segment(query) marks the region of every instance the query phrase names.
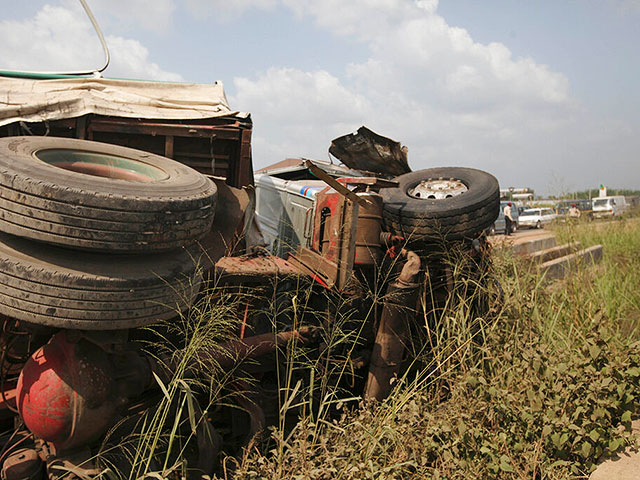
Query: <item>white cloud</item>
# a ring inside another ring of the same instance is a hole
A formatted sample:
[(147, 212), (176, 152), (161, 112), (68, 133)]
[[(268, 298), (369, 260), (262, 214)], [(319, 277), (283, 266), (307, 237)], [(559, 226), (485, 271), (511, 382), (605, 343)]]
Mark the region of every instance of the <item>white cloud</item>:
[(166, 71), (161, 69), (159, 65), (149, 60), (149, 50), (137, 40), (118, 37), (108, 36), (106, 40), (109, 46), (112, 60), (107, 72), (109, 76), (127, 78), (172, 81), (180, 82), (184, 80), (181, 74)]
[(378, 37), (382, 38), (384, 34), (404, 19), (409, 18), (418, 10), (423, 14), (428, 14), (430, 10), (423, 7), (429, 2), (422, 2), (420, 7), (411, 1), (403, 0), (353, 0), (349, 1), (335, 0), (281, 0), (283, 4), (290, 8), (299, 15), (307, 15), (313, 17), (319, 26), (340, 35), (353, 35), (360, 40), (369, 42)]
[[(162, 34), (171, 28), (174, 14), (176, 9), (176, 4), (175, 0), (154, 0), (151, 2), (148, 0), (91, 0), (89, 5), (97, 19), (103, 29), (107, 30), (108, 25), (131, 28), (142, 28)], [(71, 3), (78, 4), (75, 0)], [(103, 20), (106, 20), (103, 26)]]
[(343, 72), (306, 72), (291, 68), (273, 68), (255, 78), (236, 79), (232, 106), (251, 111), (255, 121), (254, 154), (256, 165), (263, 166), (289, 156), (325, 158), (330, 139), (354, 130), (363, 124), (382, 134), (397, 139), (409, 147), (409, 161), (414, 169), (448, 165), (474, 166), (495, 173), (504, 185), (533, 186), (541, 192), (550, 191), (552, 178), (561, 178), (576, 189), (600, 183), (604, 177), (620, 186), (633, 184), (623, 169), (602, 167), (604, 158), (628, 158), (632, 149), (640, 147), (638, 138), (620, 126), (609, 128), (607, 119), (595, 119), (572, 97), (568, 78), (531, 58), (516, 58), (506, 45), (497, 42), (486, 44), (475, 42), (466, 29), (449, 25), (437, 12), (437, 0), (426, 0), (413, 3), (405, 0), (280, 0), (298, 15), (309, 18), (332, 34), (345, 37), (345, 49), (354, 40), (368, 45), (370, 56), (366, 61), (347, 65)]
[(345, 133), (371, 115), (371, 104), (367, 99), (340, 84), (338, 79), (325, 71), (305, 72), (291, 68), (272, 68), (255, 80), (244, 78), (236, 78), (233, 82), (238, 93), (230, 98), (230, 103), (236, 108), (250, 110), (253, 114), (255, 135), (254, 140), (255, 161), (258, 166), (264, 166), (271, 160), (276, 161), (289, 156), (307, 156), (320, 155), (325, 159), (328, 146), (326, 139)]
[(65, 8), (46, 5), (33, 18), (22, 21), (0, 21), (0, 59), (4, 69), (50, 70), (72, 70), (98, 68), (103, 60), (99, 42), (95, 34), (91, 35), (87, 27), (79, 22), (77, 13)]
[(423, 8), (426, 11), (430, 13), (434, 13), (437, 9), (439, 3), (438, 0), (416, 0), (416, 4), (419, 8)]
[(208, 18), (213, 17), (224, 20), (230, 20), (236, 18), (248, 9), (256, 8), (266, 10), (275, 8), (279, 4), (279, 0), (185, 0), (186, 6), (195, 16)]
[[(66, 71), (91, 70), (103, 67), (104, 57), (98, 38), (85, 14), (79, 7), (55, 6), (46, 5), (32, 18), (18, 21), (14, 20), (0, 21), (0, 65), (5, 69), (61, 72)], [(107, 36), (106, 40), (111, 54), (111, 63), (106, 73), (110, 76), (146, 79), (179, 81), (182, 77), (178, 74), (165, 71), (149, 59), (149, 52), (139, 41), (116, 36)]]
[(623, 13), (636, 13), (634, 14), (640, 13), (640, 0), (608, 0), (611, 2)]
[(251, 111), (254, 117), (256, 134), (254, 149), (256, 164), (262, 165), (280, 160), (285, 156), (302, 155), (325, 158), (330, 139), (354, 130), (362, 124), (409, 145), (409, 163), (415, 168), (443, 165), (468, 165), (503, 173), (505, 182), (518, 177), (517, 164), (504, 161), (541, 152), (540, 138), (548, 138), (551, 132), (564, 132), (571, 127), (578, 106), (571, 99), (567, 78), (528, 58), (515, 58), (505, 45), (498, 43), (484, 45), (474, 41), (466, 30), (448, 25), (437, 13), (437, 2), (433, 0), (414, 3), (403, 0), (324, 0), (281, 0), (300, 16), (309, 16), (320, 26), (337, 35), (343, 35), (367, 44), (371, 53), (367, 61), (347, 66), (342, 77), (326, 72), (305, 72), (289, 68), (272, 69), (255, 79), (235, 79), (237, 95), (231, 99), (233, 106)]

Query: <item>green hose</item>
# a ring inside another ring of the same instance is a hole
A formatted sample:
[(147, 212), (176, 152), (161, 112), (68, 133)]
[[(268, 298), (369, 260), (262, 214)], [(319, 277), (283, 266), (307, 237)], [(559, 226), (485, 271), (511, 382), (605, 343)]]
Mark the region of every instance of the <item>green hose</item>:
[(110, 60), (109, 50), (101, 30), (86, 1), (87, 0), (79, 0), (88, 17), (92, 24), (102, 46), (105, 57), (105, 63), (100, 69), (89, 71), (53, 72), (21, 71), (12, 71), (0, 70), (0, 76), (20, 78), (39, 79), (50, 79), (79, 78), (87, 76), (91, 76), (105, 70), (109, 64)]
[(0, 76), (5, 77), (19, 78), (34, 79), (56, 79), (79, 78), (84, 78), (91, 77), (91, 75), (80, 75), (58, 74), (43, 73), (31, 72), (9, 71), (4, 70), (0, 70)]

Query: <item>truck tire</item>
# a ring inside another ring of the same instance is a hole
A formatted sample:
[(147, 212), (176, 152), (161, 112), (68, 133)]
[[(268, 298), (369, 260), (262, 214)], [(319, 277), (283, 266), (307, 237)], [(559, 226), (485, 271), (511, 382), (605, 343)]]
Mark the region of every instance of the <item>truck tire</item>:
[(215, 183), (191, 168), (164, 157), (124, 147), (76, 139), (45, 137), (7, 137), (0, 140), (0, 231), (48, 243), (81, 249), (118, 252), (153, 252), (170, 250), (197, 241), (209, 231), (214, 217), (217, 192)]
[(189, 253), (183, 249), (159, 255), (107, 255), (90, 252), (79, 252), (59, 247), (41, 244), (0, 232), (0, 314), (30, 323), (68, 329), (103, 330), (134, 328), (176, 316), (190, 306), (199, 289), (201, 275)]
[(380, 190), (384, 200), (384, 218), (388, 228), (404, 237), (410, 242), (429, 242), (441, 239), (456, 239), (473, 238), (493, 225), (499, 214), (499, 185), (495, 177), (488, 173), (477, 169), (457, 167), (442, 167), (411, 172), (395, 178), (399, 186)]

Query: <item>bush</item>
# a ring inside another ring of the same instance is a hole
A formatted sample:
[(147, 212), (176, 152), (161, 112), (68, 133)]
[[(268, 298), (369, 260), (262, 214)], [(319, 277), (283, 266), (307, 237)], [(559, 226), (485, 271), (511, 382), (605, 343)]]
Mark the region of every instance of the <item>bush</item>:
[[(303, 418), (288, 438), (274, 430), (272, 437), (278, 449), (248, 451), (235, 472), (235, 478), (309, 478), (313, 479), (412, 478), (585, 478), (599, 459), (634, 443), (630, 421), (638, 411), (640, 396), (640, 344), (636, 323), (640, 316), (640, 221), (631, 219), (608, 230), (587, 225), (572, 225), (559, 232), (560, 239), (579, 239), (585, 246), (602, 242), (606, 256), (599, 267), (578, 270), (570, 279), (546, 287), (528, 265), (504, 252), (495, 252), (495, 266), (506, 295), (506, 304), (490, 317), (480, 317), (464, 302), (459, 302), (454, 311), (444, 312), (429, 335), (442, 343), (433, 346), (432, 360), (411, 379), (403, 379), (391, 398), (383, 403), (360, 404), (359, 408), (345, 409), (339, 419), (315, 422), (309, 417)], [(466, 324), (464, 329), (452, 335), (453, 327)]]

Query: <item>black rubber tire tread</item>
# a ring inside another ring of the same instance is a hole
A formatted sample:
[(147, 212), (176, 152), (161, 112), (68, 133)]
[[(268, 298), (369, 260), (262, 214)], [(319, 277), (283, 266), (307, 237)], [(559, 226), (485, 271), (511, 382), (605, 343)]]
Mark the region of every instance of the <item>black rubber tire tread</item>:
[[(476, 169), (460, 167), (441, 167), (408, 173), (395, 178), (399, 187), (380, 190), (384, 200), (383, 215), (388, 228), (406, 238), (411, 242), (436, 241), (443, 238), (455, 240), (475, 237), (494, 223), (499, 214), (499, 185), (497, 179), (489, 173)], [(407, 192), (425, 179), (454, 178), (465, 184), (467, 191), (460, 195), (445, 199), (422, 199), (409, 196)]]
[(71, 329), (115, 329), (139, 327), (155, 321), (174, 317), (189, 307), (198, 291), (201, 280), (201, 272), (189, 251), (182, 249), (167, 253), (142, 255), (106, 255), (89, 252), (80, 252), (42, 244), (0, 232), (0, 313), (26, 322)]
[[(29, 313), (44, 316), (50, 316), (52, 309), (55, 310), (56, 315), (68, 320), (69, 321), (78, 320), (82, 322), (93, 321), (99, 323), (103, 321), (105, 316), (100, 310), (88, 310), (81, 308), (66, 308), (56, 305), (48, 305), (13, 297), (7, 295), (0, 298), (0, 303), (16, 309), (22, 309), (28, 311)], [(167, 306), (161, 305), (156, 305), (152, 307), (148, 306), (138, 309), (119, 309), (120, 314), (133, 321), (137, 318), (142, 317), (146, 318), (152, 315), (161, 315), (167, 312)], [(171, 316), (175, 316), (177, 312), (172, 312)]]
[[(50, 285), (30, 280), (25, 280), (19, 277), (8, 275), (0, 272), (0, 284), (9, 286), (14, 289), (31, 293), (35, 295), (50, 296), (51, 292)], [(134, 289), (129, 291), (129, 297), (131, 302), (156, 301), (160, 301), (167, 296), (166, 287), (163, 285), (156, 288), (147, 288), (143, 290)], [(71, 300), (78, 302), (88, 302), (95, 301), (96, 297), (95, 290), (89, 290), (82, 288), (76, 288), (69, 286), (65, 291), (65, 298)], [(98, 290), (100, 293), (100, 302), (122, 302), (122, 294), (121, 290)]]
[[(95, 229), (78, 226), (69, 227), (71, 223), (80, 223), (84, 220), (75, 217), (66, 223), (55, 223), (51, 221), (37, 219), (32, 217), (14, 213), (0, 208), (0, 223), (5, 232), (29, 238), (38, 237), (37, 240), (59, 245), (71, 245), (75, 248), (81, 248), (93, 250), (118, 250), (127, 251), (129, 245), (135, 244), (152, 246), (154, 250), (171, 249), (183, 243), (191, 243), (193, 230), (183, 229), (195, 223), (194, 228), (198, 228), (201, 223), (192, 221), (182, 225), (177, 229), (172, 229), (162, 233), (155, 231), (128, 231), (127, 227), (134, 224), (114, 224), (120, 231), (113, 229)], [(63, 217), (57, 215), (57, 220), (64, 221)]]
[[(7, 187), (3, 187), (2, 195), (2, 199), (15, 205), (22, 205), (31, 208), (47, 211), (54, 211), (73, 216), (83, 216), (80, 218), (115, 221), (125, 223), (140, 223), (150, 218), (151, 212), (145, 211), (140, 212), (128, 210), (117, 210), (108, 208), (106, 205), (101, 208), (95, 208), (85, 205), (80, 205), (62, 202), (52, 199), (34, 196), (25, 194)], [(180, 211), (174, 210), (171, 212), (177, 221), (183, 222), (204, 217), (214, 214), (212, 205), (206, 205), (197, 210)], [(157, 215), (153, 221), (163, 221), (166, 211), (157, 212)], [(7, 209), (12, 210), (8, 206)]]
[[(119, 228), (126, 232), (143, 232), (147, 231), (147, 226), (138, 219), (137, 221), (130, 221), (114, 220), (113, 218), (105, 219), (85, 217), (63, 213), (58, 213), (59, 223), (54, 223), (49, 220), (50, 215), (50, 211), (32, 206), (13, 202), (5, 198), (0, 198), (0, 210), (3, 214), (31, 219), (34, 221), (49, 222), (55, 225), (67, 225), (76, 228), (84, 228), (90, 230), (102, 230), (106, 232), (112, 231), (116, 228)], [(187, 232), (200, 226), (203, 220), (212, 215), (211, 212), (206, 212), (198, 217), (190, 219), (180, 219), (178, 224), (174, 225), (172, 231), (183, 232)]]
[(177, 314), (168, 312), (164, 314), (147, 317), (138, 317), (133, 321), (129, 319), (125, 320), (115, 320), (109, 321), (107, 326), (105, 326), (106, 322), (93, 320), (63, 319), (55, 320), (49, 315), (42, 315), (33, 313), (28, 310), (19, 309), (0, 302), (0, 310), (6, 315), (12, 318), (20, 319), (28, 317), (28, 323), (48, 326), (58, 328), (88, 330), (128, 329), (137, 326), (149, 325), (162, 320), (168, 320)]
[(174, 300), (175, 293), (167, 294), (157, 298), (148, 298), (120, 300), (106, 299), (101, 295), (97, 296), (92, 292), (93, 295), (86, 299), (64, 298), (50, 295), (40, 294), (17, 288), (5, 283), (0, 283), (2, 289), (5, 295), (4, 298), (14, 298), (14, 299), (48, 307), (64, 308), (71, 311), (80, 309), (88, 311), (96, 311), (101, 312), (107, 310), (112, 310), (116, 307), (119, 309), (134, 311), (168, 304)]
[[(0, 230), (48, 243), (90, 250), (122, 252), (155, 252), (169, 250), (193, 243), (200, 239), (210, 230), (214, 215), (217, 190), (213, 182), (190, 167), (160, 156), (120, 146), (66, 138), (42, 137), (7, 137), (0, 140), (0, 187), (2, 191), (0, 206)], [(147, 182), (138, 182), (94, 176), (70, 171), (43, 162), (35, 156), (36, 152), (50, 149), (69, 149), (122, 157), (155, 166), (166, 172), (166, 178)]]
[[(5, 222), (2, 226), (2, 230), (7, 233), (22, 237), (29, 238), (56, 246), (68, 246), (73, 245), (73, 249), (101, 252), (129, 253), (135, 249), (130, 248), (131, 244), (118, 241), (108, 242), (100, 240), (86, 239), (81, 239), (77, 237), (71, 237), (45, 232), (38, 230), (32, 230), (20, 225)], [(158, 242), (150, 243), (146, 242), (140, 236), (137, 240), (135, 252), (139, 252), (144, 246), (153, 253), (168, 251), (176, 249), (176, 242)], [(150, 252), (142, 251), (143, 255)]]

